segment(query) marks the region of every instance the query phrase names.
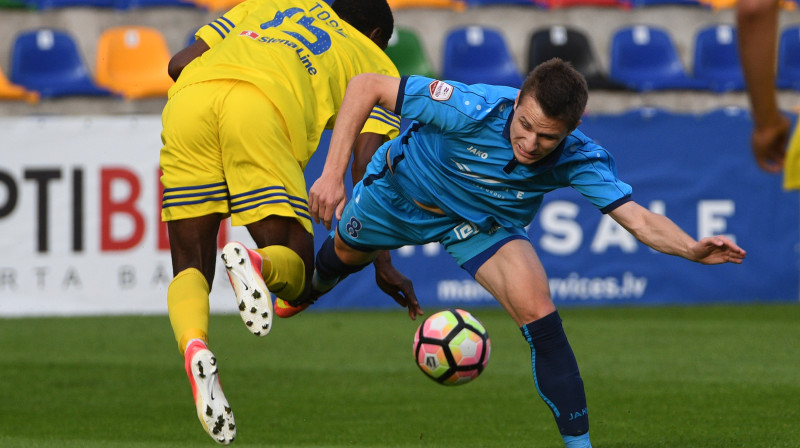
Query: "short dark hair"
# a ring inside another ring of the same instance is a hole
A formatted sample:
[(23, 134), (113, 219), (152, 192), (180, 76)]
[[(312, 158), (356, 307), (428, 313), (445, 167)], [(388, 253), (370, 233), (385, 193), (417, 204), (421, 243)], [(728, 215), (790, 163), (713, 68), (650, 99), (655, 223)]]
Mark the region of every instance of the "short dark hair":
[(383, 50), (388, 46), (388, 42), (393, 32), (394, 25), (393, 14), (386, 0), (334, 0), (330, 7), (344, 20), (357, 29), (368, 38), (374, 29), (379, 29), (380, 33), (377, 37), (377, 43)]
[(522, 86), (520, 94), (520, 103), (526, 95), (535, 99), (546, 116), (564, 122), (570, 130), (576, 128), (584, 112), (588, 98), (588, 88), (585, 78), (567, 62), (555, 57), (536, 66), (527, 76)]

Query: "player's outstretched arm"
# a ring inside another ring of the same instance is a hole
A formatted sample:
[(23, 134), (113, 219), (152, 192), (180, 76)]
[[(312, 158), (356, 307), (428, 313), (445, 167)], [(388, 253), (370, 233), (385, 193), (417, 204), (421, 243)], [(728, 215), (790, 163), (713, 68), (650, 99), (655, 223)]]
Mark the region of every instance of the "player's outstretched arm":
[(717, 264), (730, 262), (741, 264), (747, 253), (725, 236), (706, 237), (697, 242), (667, 217), (654, 213), (630, 200), (608, 214), (639, 240), (653, 249), (663, 253), (679, 256), (695, 262), (706, 264)]
[(352, 153), (354, 144), (370, 113), (376, 104), (387, 109), (394, 110), (400, 79), (388, 76), (366, 73), (355, 76), (350, 80), (334, 128), (323, 172), (309, 191), (309, 212), (316, 223), (322, 222), (328, 230), (334, 216), (340, 219), (346, 200), (344, 185), (344, 178)]
[(779, 110), (775, 86), (779, 1), (775, 0), (739, 0), (737, 7), (737, 21), (739, 50), (754, 122), (754, 129), (751, 140), (753, 153), (758, 165), (765, 171), (775, 173), (780, 171), (784, 162), (784, 154), (789, 135), (790, 122)]

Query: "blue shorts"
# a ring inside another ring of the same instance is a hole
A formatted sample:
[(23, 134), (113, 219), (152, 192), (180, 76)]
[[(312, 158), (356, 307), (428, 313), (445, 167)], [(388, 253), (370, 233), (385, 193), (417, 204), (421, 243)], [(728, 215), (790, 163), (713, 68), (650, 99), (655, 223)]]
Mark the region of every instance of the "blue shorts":
[[(503, 245), (513, 239), (529, 239), (524, 229), (508, 229), (497, 226), (489, 232), (480, 232), (474, 224), (464, 220), (434, 213), (421, 208), (405, 193), (385, 164), (386, 148), (385, 144), (375, 155), (363, 180), (355, 186), (352, 198), (345, 207), (342, 217), (337, 226), (337, 232), (344, 242), (355, 249), (367, 252), (394, 249), (407, 245), (419, 245), (439, 241), (448, 253), (455, 258), (459, 265), (474, 276), (477, 269)], [(376, 164), (381, 170), (375, 172)]]

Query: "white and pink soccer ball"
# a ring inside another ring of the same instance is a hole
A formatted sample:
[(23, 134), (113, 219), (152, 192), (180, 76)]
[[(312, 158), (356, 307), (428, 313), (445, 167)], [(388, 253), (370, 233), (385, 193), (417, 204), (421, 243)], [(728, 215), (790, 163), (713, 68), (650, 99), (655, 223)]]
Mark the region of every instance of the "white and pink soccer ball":
[(491, 349), (491, 345), (488, 333), (482, 323), (468, 312), (460, 309), (449, 309), (435, 313), (422, 322), (415, 334), (413, 349), (416, 361), (420, 369), (429, 377), (441, 384), (448, 385), (457, 385), (467, 383), (478, 377), (485, 368), (489, 360)]

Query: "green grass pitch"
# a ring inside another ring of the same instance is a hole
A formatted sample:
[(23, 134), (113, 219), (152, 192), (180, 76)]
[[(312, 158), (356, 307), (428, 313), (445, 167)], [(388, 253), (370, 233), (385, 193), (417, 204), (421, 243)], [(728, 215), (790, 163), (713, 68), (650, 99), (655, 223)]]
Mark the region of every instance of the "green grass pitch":
[[(223, 386), (235, 413), (238, 430), (237, 447), (563, 447), (550, 413), (536, 394), (530, 370), (529, 348), (513, 322), (500, 309), (469, 309), (486, 325), (492, 340), (492, 357), (484, 374), (468, 385), (441, 387), (418, 371), (410, 351), (416, 325), (400, 309), (390, 312), (316, 312), (312, 310), (290, 320), (276, 320), (272, 334), (258, 339), (247, 332), (236, 315), (211, 316), (211, 347), (218, 358)], [(594, 448), (800, 447), (800, 306), (794, 304), (737, 306), (570, 308), (561, 310), (565, 328), (578, 359), (587, 391)], [(196, 418), (187, 379), (166, 316), (1, 319), (0, 324), (0, 447), (180, 447), (215, 446)]]

